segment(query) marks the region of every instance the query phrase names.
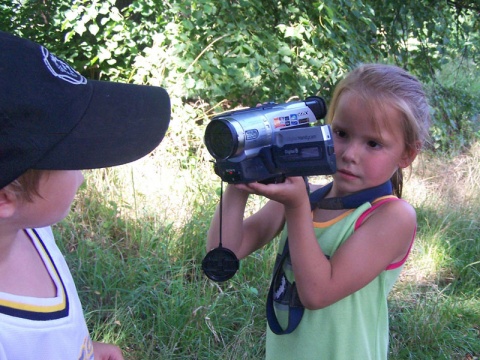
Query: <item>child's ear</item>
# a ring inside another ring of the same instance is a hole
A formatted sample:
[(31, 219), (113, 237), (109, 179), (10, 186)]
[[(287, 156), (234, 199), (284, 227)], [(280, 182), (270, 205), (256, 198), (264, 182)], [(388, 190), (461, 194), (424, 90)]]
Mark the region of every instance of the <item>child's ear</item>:
[(8, 217), (12, 216), (15, 211), (16, 208), (18, 203), (18, 199), (16, 195), (12, 192), (5, 189), (5, 188), (1, 188), (3, 189), (0, 189), (0, 219), (8, 218)]
[(404, 150), (404, 152), (400, 160), (399, 165), (400, 168), (406, 168), (412, 164), (419, 152), (420, 146), (421, 146), (419, 142), (413, 147), (410, 147)]

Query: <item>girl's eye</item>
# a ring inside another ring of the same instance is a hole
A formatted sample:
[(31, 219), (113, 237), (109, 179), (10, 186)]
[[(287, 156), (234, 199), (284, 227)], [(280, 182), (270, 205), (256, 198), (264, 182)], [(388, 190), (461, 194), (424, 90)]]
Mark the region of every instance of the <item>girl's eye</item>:
[(381, 144), (373, 140), (369, 141), (367, 142), (369, 143), (367, 143), (369, 147), (374, 148), (378, 148), (382, 145)]
[(341, 130), (336, 130), (334, 131), (337, 136), (341, 138), (345, 138), (347, 135), (347, 133), (345, 131)]

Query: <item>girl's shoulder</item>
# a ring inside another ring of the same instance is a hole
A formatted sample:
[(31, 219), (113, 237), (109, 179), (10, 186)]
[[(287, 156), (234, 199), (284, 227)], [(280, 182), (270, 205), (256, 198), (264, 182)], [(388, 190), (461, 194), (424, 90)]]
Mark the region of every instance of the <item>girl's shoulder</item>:
[(387, 196), (378, 199), (372, 203), (371, 207), (363, 213), (361, 217), (357, 220), (356, 228), (365, 223), (370, 221), (375, 223), (387, 225), (390, 224), (402, 224), (408, 228), (416, 226), (416, 212), (412, 205), (406, 201), (393, 196)]

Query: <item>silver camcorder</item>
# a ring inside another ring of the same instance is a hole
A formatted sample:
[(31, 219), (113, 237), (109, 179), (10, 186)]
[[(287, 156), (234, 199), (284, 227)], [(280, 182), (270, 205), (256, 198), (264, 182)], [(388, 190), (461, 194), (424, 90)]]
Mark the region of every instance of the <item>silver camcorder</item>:
[(312, 126), (326, 115), (326, 108), (325, 101), (320, 97), (312, 96), (302, 101), (290, 102), (282, 104), (268, 104), (252, 108), (228, 112), (215, 116), (206, 127), (204, 141), (209, 153), (215, 158), (214, 171), (222, 180), (228, 183), (244, 183), (255, 182), (270, 183), (283, 182), (285, 177), (296, 176), (326, 175), (335, 173), (336, 169), (335, 155), (331, 130), (329, 125)]

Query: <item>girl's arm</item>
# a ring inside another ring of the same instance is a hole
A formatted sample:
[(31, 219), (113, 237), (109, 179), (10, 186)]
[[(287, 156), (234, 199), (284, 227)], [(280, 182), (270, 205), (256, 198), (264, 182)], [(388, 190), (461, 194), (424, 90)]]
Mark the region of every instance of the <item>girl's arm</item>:
[[(263, 246), (273, 239), (281, 231), (284, 221), (284, 216), (283, 205), (274, 201), (269, 201), (256, 213), (244, 220), (244, 213), (247, 200), (250, 192), (245, 190), (246, 185), (233, 185), (229, 184), (226, 188), (223, 198), (222, 239), (222, 246), (229, 249), (234, 252), (240, 260)], [(220, 220), (220, 206), (218, 206), (213, 218), (208, 232), (207, 241), (207, 251), (211, 250), (219, 245)]]
[(305, 186), (302, 178), (291, 178), (283, 184), (272, 186), (267, 189), (261, 185), (253, 185), (254, 191), (261, 193), (284, 204), (288, 233), (290, 254), (299, 296), (304, 306), (310, 309), (316, 309), (328, 306), (360, 289), (369, 283), (392, 263), (402, 258), (407, 252), (414, 234), (416, 223), (416, 217), (413, 208), (405, 202), (397, 201), (386, 203), (372, 213), (365, 221), (335, 253), (329, 261), (325, 256), (319, 246), (313, 229), (311, 212), (307, 194), (300, 189)]
[(305, 307), (312, 309), (323, 308), (349, 295), (365, 286), (386, 269), (388, 265), (402, 258), (408, 251), (415, 231), (416, 217), (413, 208), (404, 201), (396, 201), (384, 204), (373, 212), (371, 216), (343, 243), (329, 261), (322, 253), (315, 237), (312, 226), (307, 227), (308, 222), (304, 220), (309, 212), (309, 208), (286, 208), (286, 217), (288, 225), (289, 243), (293, 269), (300, 297)]

